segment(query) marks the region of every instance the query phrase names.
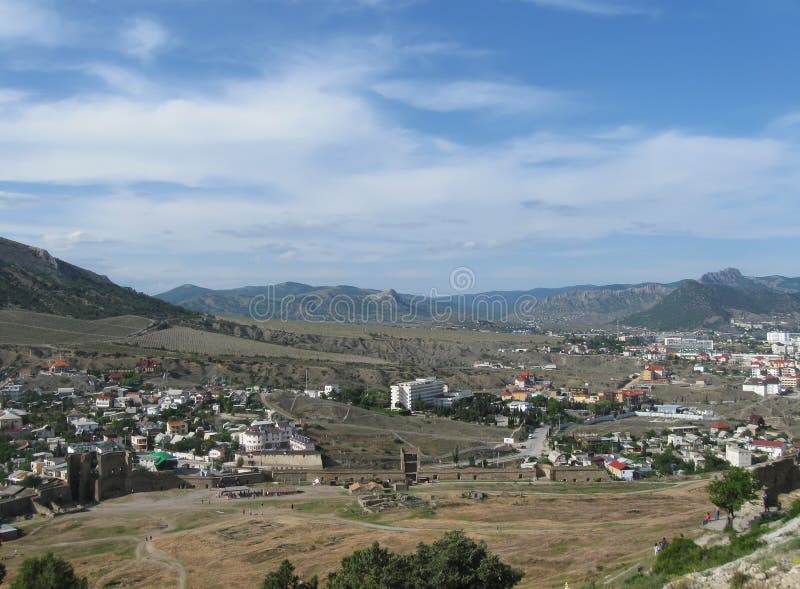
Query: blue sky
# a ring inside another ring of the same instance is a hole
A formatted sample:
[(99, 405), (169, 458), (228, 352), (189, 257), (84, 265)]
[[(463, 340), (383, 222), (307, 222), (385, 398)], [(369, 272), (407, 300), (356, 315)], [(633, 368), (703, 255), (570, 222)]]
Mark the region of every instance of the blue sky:
[(793, 0), (224, 0), (100, 1), (0, 0), (0, 235), (49, 249), (53, 254), (151, 294), (188, 282), (218, 288), (292, 280), (318, 284), (348, 284), (409, 292), (448, 292), (453, 268), (472, 268), (475, 291), (587, 283), (670, 281), (733, 265), (750, 274), (799, 274), (796, 250), (800, 214), (800, 34), (800, 3)]

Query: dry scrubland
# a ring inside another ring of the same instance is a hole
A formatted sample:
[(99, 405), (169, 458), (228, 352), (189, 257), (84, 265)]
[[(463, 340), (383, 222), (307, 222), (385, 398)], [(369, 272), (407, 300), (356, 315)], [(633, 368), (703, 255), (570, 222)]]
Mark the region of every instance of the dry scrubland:
[[(302, 576), (326, 575), (344, 556), (375, 541), (399, 551), (411, 551), (418, 542), (436, 540), (445, 530), (462, 529), (473, 538), (484, 540), (502, 559), (527, 572), (520, 588), (563, 587), (566, 580), (575, 588), (589, 578), (603, 579), (649, 558), (654, 540), (663, 536), (692, 535), (708, 505), (698, 482), (665, 488), (650, 484), (612, 484), (585, 486), (563, 486), (555, 483), (515, 484), (483, 484), (470, 486), (451, 484), (423, 486), (414, 491), (436, 507), (416, 512), (405, 510), (366, 517), (353, 515), (355, 500), (340, 489), (304, 487), (301, 495), (250, 502), (216, 500), (213, 490), (173, 491), (157, 494), (140, 494), (103, 503), (87, 512), (49, 520), (35, 519), (20, 523), (27, 536), (3, 547), (11, 576), (24, 558), (50, 549), (73, 562), (79, 573), (89, 577), (91, 587), (111, 587), (219, 589), (233, 587), (256, 588), (266, 572), (275, 568), (284, 557), (292, 560)], [(474, 487), (490, 494), (485, 501), (462, 499), (460, 491)], [(152, 534), (155, 541), (144, 543), (143, 536)], [(243, 506), (254, 513), (242, 516)], [(199, 502), (214, 497), (212, 504)]]
[(284, 346), (215, 333), (206, 332), (186, 327), (174, 327), (163, 330), (152, 331), (137, 337), (129, 339), (127, 343), (151, 349), (161, 349), (184, 353), (212, 356), (216, 355), (290, 358), (306, 360), (322, 360), (332, 362), (382, 364), (382, 360), (368, 357), (316, 351)]
[(452, 450), (458, 446), (463, 461), (472, 450), (489, 450), (502, 443), (504, 437), (510, 435), (510, 429), (475, 424), (430, 416), (417, 415), (408, 417), (379, 413), (331, 401), (310, 399), (306, 397), (287, 394), (268, 395), (268, 404), (302, 421), (310, 435), (323, 445), (326, 453), (339, 464), (355, 467), (364, 467), (374, 464), (389, 468), (399, 468), (399, 448), (402, 443), (419, 448), (425, 462), (452, 461)]

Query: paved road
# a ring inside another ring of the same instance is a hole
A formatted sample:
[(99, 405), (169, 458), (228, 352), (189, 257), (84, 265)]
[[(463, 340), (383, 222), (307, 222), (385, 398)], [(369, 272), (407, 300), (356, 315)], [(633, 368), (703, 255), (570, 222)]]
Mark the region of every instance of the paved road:
[(518, 450), (518, 453), (502, 457), (496, 460), (489, 461), (495, 463), (503, 463), (523, 459), (523, 460), (529, 457), (539, 459), (544, 450), (549, 430), (549, 426), (541, 426), (533, 432), (533, 438), (527, 439), (519, 443), (515, 443), (513, 447)]

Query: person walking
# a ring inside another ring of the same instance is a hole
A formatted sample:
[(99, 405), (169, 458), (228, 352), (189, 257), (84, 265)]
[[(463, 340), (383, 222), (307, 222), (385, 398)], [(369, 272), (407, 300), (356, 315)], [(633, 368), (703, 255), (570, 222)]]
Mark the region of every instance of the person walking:
[(719, 506), (715, 506), (715, 521), (719, 521), (720, 517), (720, 510)]

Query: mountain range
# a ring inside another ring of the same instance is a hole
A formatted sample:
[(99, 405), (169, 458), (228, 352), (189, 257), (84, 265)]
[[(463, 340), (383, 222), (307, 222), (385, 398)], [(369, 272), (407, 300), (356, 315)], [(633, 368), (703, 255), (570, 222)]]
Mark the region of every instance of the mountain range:
[(544, 326), (605, 326), (615, 323), (662, 331), (712, 329), (728, 325), (731, 319), (756, 320), (779, 319), (791, 326), (800, 325), (800, 278), (780, 276), (747, 277), (735, 268), (705, 274), (697, 280), (687, 279), (678, 282), (573, 286), (512, 291), (497, 291), (436, 298), (349, 286), (315, 286), (294, 282), (220, 290), (186, 284), (153, 297), (113, 283), (106, 277), (55, 258), (42, 249), (0, 238), (0, 308), (15, 308), (86, 319), (132, 314), (158, 319), (198, 319), (201, 313), (216, 316), (362, 322), (379, 321), (385, 323), (439, 321), (445, 323), (532, 323)]
[(614, 322), (657, 330), (689, 330), (719, 328), (734, 318), (766, 318), (779, 316), (791, 322), (800, 319), (800, 279), (781, 276), (747, 277), (734, 267), (707, 274), (698, 280), (688, 279), (670, 283), (586, 285), (513, 291), (496, 291), (434, 299), (408, 294), (347, 286), (315, 286), (292, 282), (266, 286), (251, 286), (226, 290), (214, 290), (191, 285), (184, 285), (156, 296), (162, 300), (200, 312), (224, 316), (258, 316), (264, 310), (269, 318), (296, 319), (373, 321), (384, 308), (393, 309), (399, 318), (413, 316), (414, 320), (425, 321), (440, 317), (461, 318), (474, 322), (503, 320), (530, 321), (544, 325), (607, 325)]

